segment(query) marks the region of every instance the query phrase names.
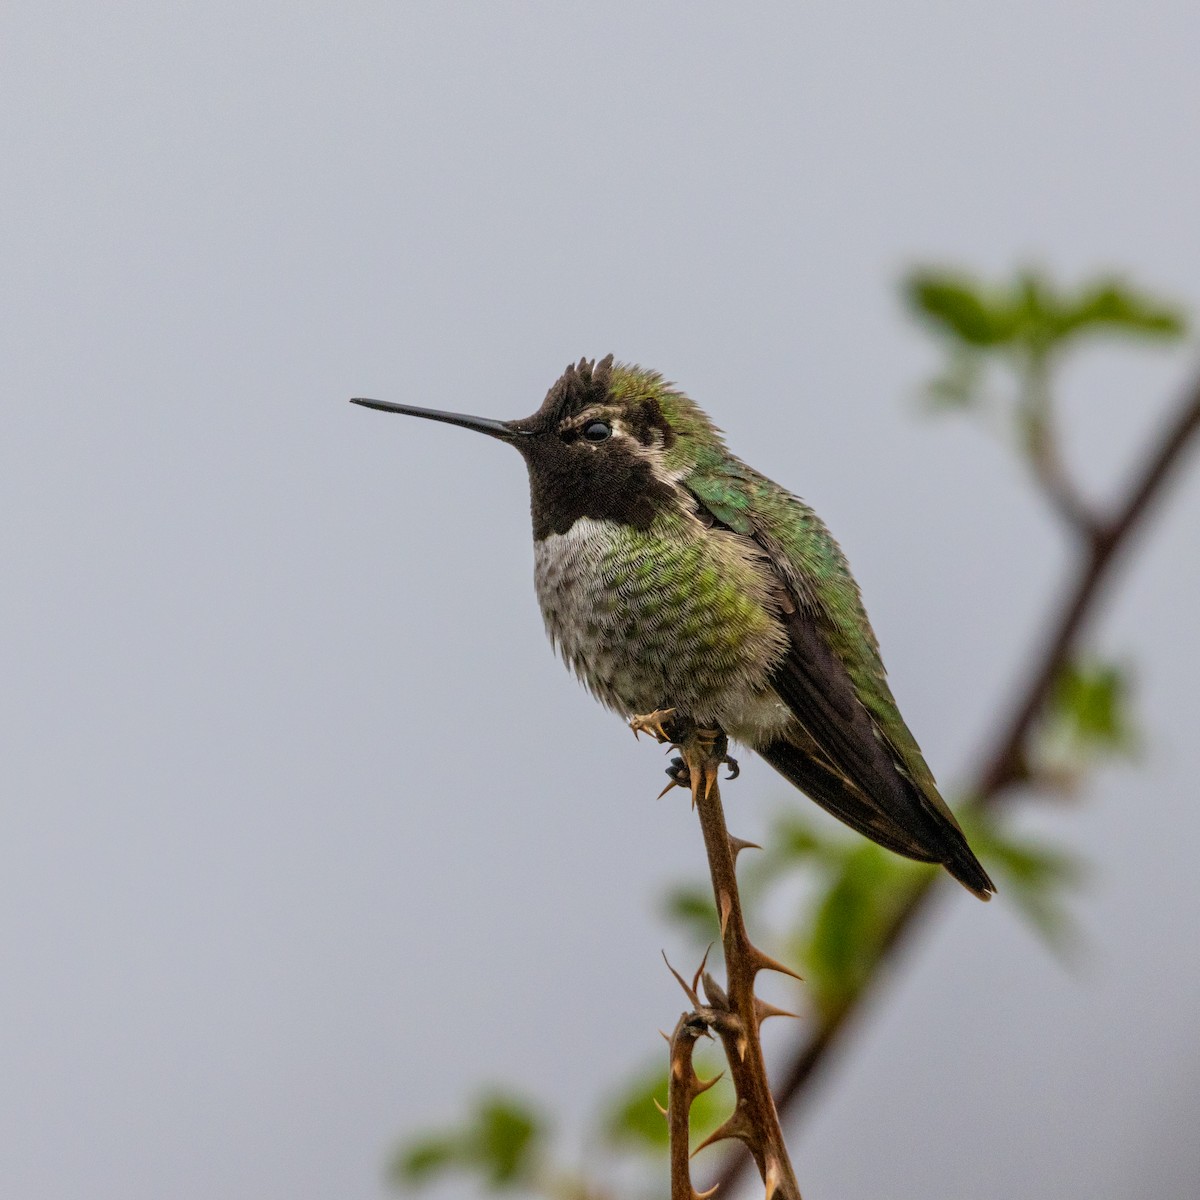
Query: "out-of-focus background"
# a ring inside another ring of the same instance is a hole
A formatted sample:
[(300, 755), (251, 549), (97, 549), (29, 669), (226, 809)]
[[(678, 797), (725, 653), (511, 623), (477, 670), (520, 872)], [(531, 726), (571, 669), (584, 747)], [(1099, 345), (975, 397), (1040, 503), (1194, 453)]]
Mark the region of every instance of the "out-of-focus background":
[[(653, 802), (663, 763), (567, 678), (546, 647), (532, 593), (526, 486), (518, 456), (483, 438), (349, 407), (362, 394), (509, 417), (528, 414), (569, 359), (607, 353), (662, 369), (713, 413), (738, 453), (809, 500), (835, 529), (860, 578), (901, 705), (940, 777), (952, 787), (1011, 687), (1064, 570), (1063, 544), (1011, 455), (968, 422), (922, 420), (915, 397), (938, 359), (898, 304), (896, 282), (912, 263), (951, 262), (999, 276), (1031, 263), (1070, 283), (1110, 267), (1195, 309), (1200, 303), (1200, 11), (1191, 3), (803, 5), (49, 4), (0, 14), (4, 402), (0, 894), (0, 1192), (13, 1197), (379, 1197), (396, 1136), (453, 1119), (482, 1081), (502, 1081), (545, 1099), (571, 1141), (621, 1072), (653, 1055), (683, 1002), (657, 955), (683, 944), (655, 913), (665, 885), (701, 873), (701, 842), (682, 798)], [(1038, 810), (1025, 824), (1086, 855), (1093, 869), (1075, 907), (1085, 942), (1068, 970), (1038, 942), (1002, 896), (988, 908), (956, 895), (840, 1058), (793, 1145), (805, 1194), (821, 1197), (1194, 1198), (1200, 1173), (1200, 926), (1196, 598), (1200, 582), (1200, 472), (1191, 472), (1147, 531), (1098, 633), (1104, 652), (1135, 664), (1143, 759), (1100, 774), (1082, 803)], [(1191, 352), (1137, 350), (1092, 354), (1063, 379), (1068, 456), (1094, 494), (1110, 491), (1194, 366)], [(726, 797), (736, 833), (752, 838), (790, 793), (750, 758)]]

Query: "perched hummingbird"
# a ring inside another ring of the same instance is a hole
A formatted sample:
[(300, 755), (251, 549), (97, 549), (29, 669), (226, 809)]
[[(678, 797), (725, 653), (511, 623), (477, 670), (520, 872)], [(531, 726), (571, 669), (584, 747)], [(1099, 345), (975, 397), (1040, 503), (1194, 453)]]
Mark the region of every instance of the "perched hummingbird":
[(549, 637), (563, 658), (601, 702), (626, 718), (669, 708), (703, 728), (716, 728), (756, 751), (788, 780), (839, 819), (874, 841), (908, 858), (941, 864), (967, 888), (986, 901), (995, 887), (966, 842), (889, 690), (875, 637), (842, 552), (813, 510), (731, 454), (711, 420), (691, 399), (654, 372), (609, 357), (568, 367), (533, 417), (504, 421), (364, 399), (352, 403), (462, 426), (508, 442), (520, 451), (528, 468), (535, 553), (535, 586)]

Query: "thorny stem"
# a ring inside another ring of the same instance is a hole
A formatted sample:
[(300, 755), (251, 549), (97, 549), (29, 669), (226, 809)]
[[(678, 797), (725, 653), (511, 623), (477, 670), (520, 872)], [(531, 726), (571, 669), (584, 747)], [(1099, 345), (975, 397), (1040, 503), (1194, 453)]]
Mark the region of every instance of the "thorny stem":
[[(780, 1011), (756, 999), (753, 984), (758, 971), (772, 969), (795, 974), (751, 944), (744, 922), (735, 870), (736, 853), (744, 844), (731, 838), (725, 820), (718, 784), (718, 771), (728, 747), (724, 735), (692, 728), (684, 731), (663, 722), (667, 714), (657, 714), (659, 736), (669, 737), (681, 748), (702, 830), (720, 922), (727, 974), (727, 992), (701, 969), (691, 988), (679, 979), (697, 1010), (683, 1017), (672, 1041), (672, 1085), (687, 1105), (681, 1112), (674, 1091), (668, 1111), (672, 1169), (672, 1200), (693, 1200), (695, 1194), (687, 1171), (688, 1111), (693, 1094), (688, 1081), (695, 1079), (689, 1063), (692, 1036), (685, 1049), (678, 1045), (693, 1019), (715, 1030), (722, 1042), (736, 1094), (735, 1111), (704, 1145), (731, 1137), (741, 1141), (752, 1156), (765, 1183), (767, 1200), (802, 1200), (771, 1093), (758, 1031), (762, 1020)], [(701, 1005), (695, 988), (702, 974), (707, 1005)], [(634, 728), (648, 728), (644, 719), (635, 719)]]
[(670, 1040), (670, 1063), (667, 1117), (669, 1125), (671, 1200), (697, 1200), (697, 1195), (691, 1182), (689, 1144), (691, 1102), (716, 1080), (702, 1081), (696, 1076), (692, 1061), (695, 1042), (701, 1036), (707, 1036), (709, 1023), (692, 988), (689, 994), (697, 1006), (697, 1011), (681, 1015)]
[[(1029, 742), (1039, 716), (1058, 676), (1074, 651), (1109, 582), (1112, 571), (1135, 530), (1161, 492), (1200, 430), (1200, 383), (1197, 379), (1144, 457), (1122, 499), (1108, 517), (1089, 509), (1086, 523), (1068, 519), (1080, 537), (1084, 552), (1072, 583), (1063, 591), (1048, 633), (1032, 661), (1030, 671), (995, 742), (980, 755), (968, 794), (987, 807), (1010, 798), (1017, 785), (1026, 781)], [(873, 965), (860, 986), (833, 1012), (824, 1017), (794, 1053), (784, 1071), (776, 1096), (779, 1111), (787, 1113), (805, 1099), (840, 1037), (880, 979), (884, 967), (929, 910), (936, 876), (919, 885), (884, 935)], [(748, 1165), (747, 1154), (735, 1153), (716, 1179), (723, 1195), (731, 1192)]]

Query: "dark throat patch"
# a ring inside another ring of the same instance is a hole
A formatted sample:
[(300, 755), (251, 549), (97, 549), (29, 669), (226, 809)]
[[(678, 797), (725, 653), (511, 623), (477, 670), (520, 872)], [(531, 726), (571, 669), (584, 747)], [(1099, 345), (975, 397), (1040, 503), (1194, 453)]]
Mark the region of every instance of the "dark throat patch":
[(675, 488), (655, 476), (649, 463), (624, 446), (598, 448), (576, 443), (567, 443), (550, 433), (521, 444), (529, 471), (534, 539), (539, 541), (552, 534), (565, 534), (579, 518), (608, 519), (644, 530), (650, 527), (658, 513), (676, 503)]
[(525, 458), (529, 470), (534, 539), (565, 533), (581, 518), (606, 519), (647, 530), (658, 513), (677, 501), (674, 487), (656, 477), (649, 462), (631, 445), (616, 438), (599, 445), (587, 445), (570, 422), (586, 410), (612, 405), (620, 409), (619, 418), (636, 441), (647, 448), (657, 441), (667, 449), (676, 438), (656, 399), (651, 395), (616, 402), (612, 394), (613, 358), (611, 354), (595, 363), (585, 359), (569, 367), (551, 388), (538, 412), (518, 424), (526, 433), (514, 443)]

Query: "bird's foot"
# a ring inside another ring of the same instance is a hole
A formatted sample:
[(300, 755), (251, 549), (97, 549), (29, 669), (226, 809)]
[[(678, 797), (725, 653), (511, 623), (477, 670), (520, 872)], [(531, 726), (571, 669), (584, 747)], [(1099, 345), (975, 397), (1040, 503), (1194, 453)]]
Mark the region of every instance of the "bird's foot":
[(673, 708), (657, 709), (650, 714), (634, 716), (630, 721), (630, 726), (636, 736), (643, 732), (651, 734), (657, 741), (681, 750), (682, 754), (672, 759), (666, 773), (670, 781), (659, 797), (676, 786), (687, 788), (692, 792), (694, 804), (699, 787), (707, 795), (715, 785), (719, 766), (726, 765), (730, 768), (728, 779), (736, 779), (740, 771), (737, 761), (728, 754), (728, 738), (723, 729), (698, 727), (692, 719), (679, 713)]
[(680, 744), (685, 733), (684, 725), (674, 708), (657, 709), (646, 715), (636, 715), (628, 722), (636, 738), (643, 732), (649, 733), (660, 743)]
[[(672, 758), (666, 772), (670, 781), (657, 798), (660, 798), (676, 786), (691, 790), (691, 773), (683, 757), (677, 756)], [(736, 759), (726, 753), (720, 760), (720, 764), (728, 766), (729, 770), (726, 780), (730, 781), (736, 779), (740, 773), (740, 768)]]
[(693, 745), (689, 748), (701, 758), (719, 765), (728, 761), (728, 739), (724, 731), (718, 728), (696, 728), (693, 733)]
[(680, 755), (672, 758), (666, 771), (669, 781), (656, 798), (660, 799), (676, 786), (691, 790), (691, 773), (684, 760)]

